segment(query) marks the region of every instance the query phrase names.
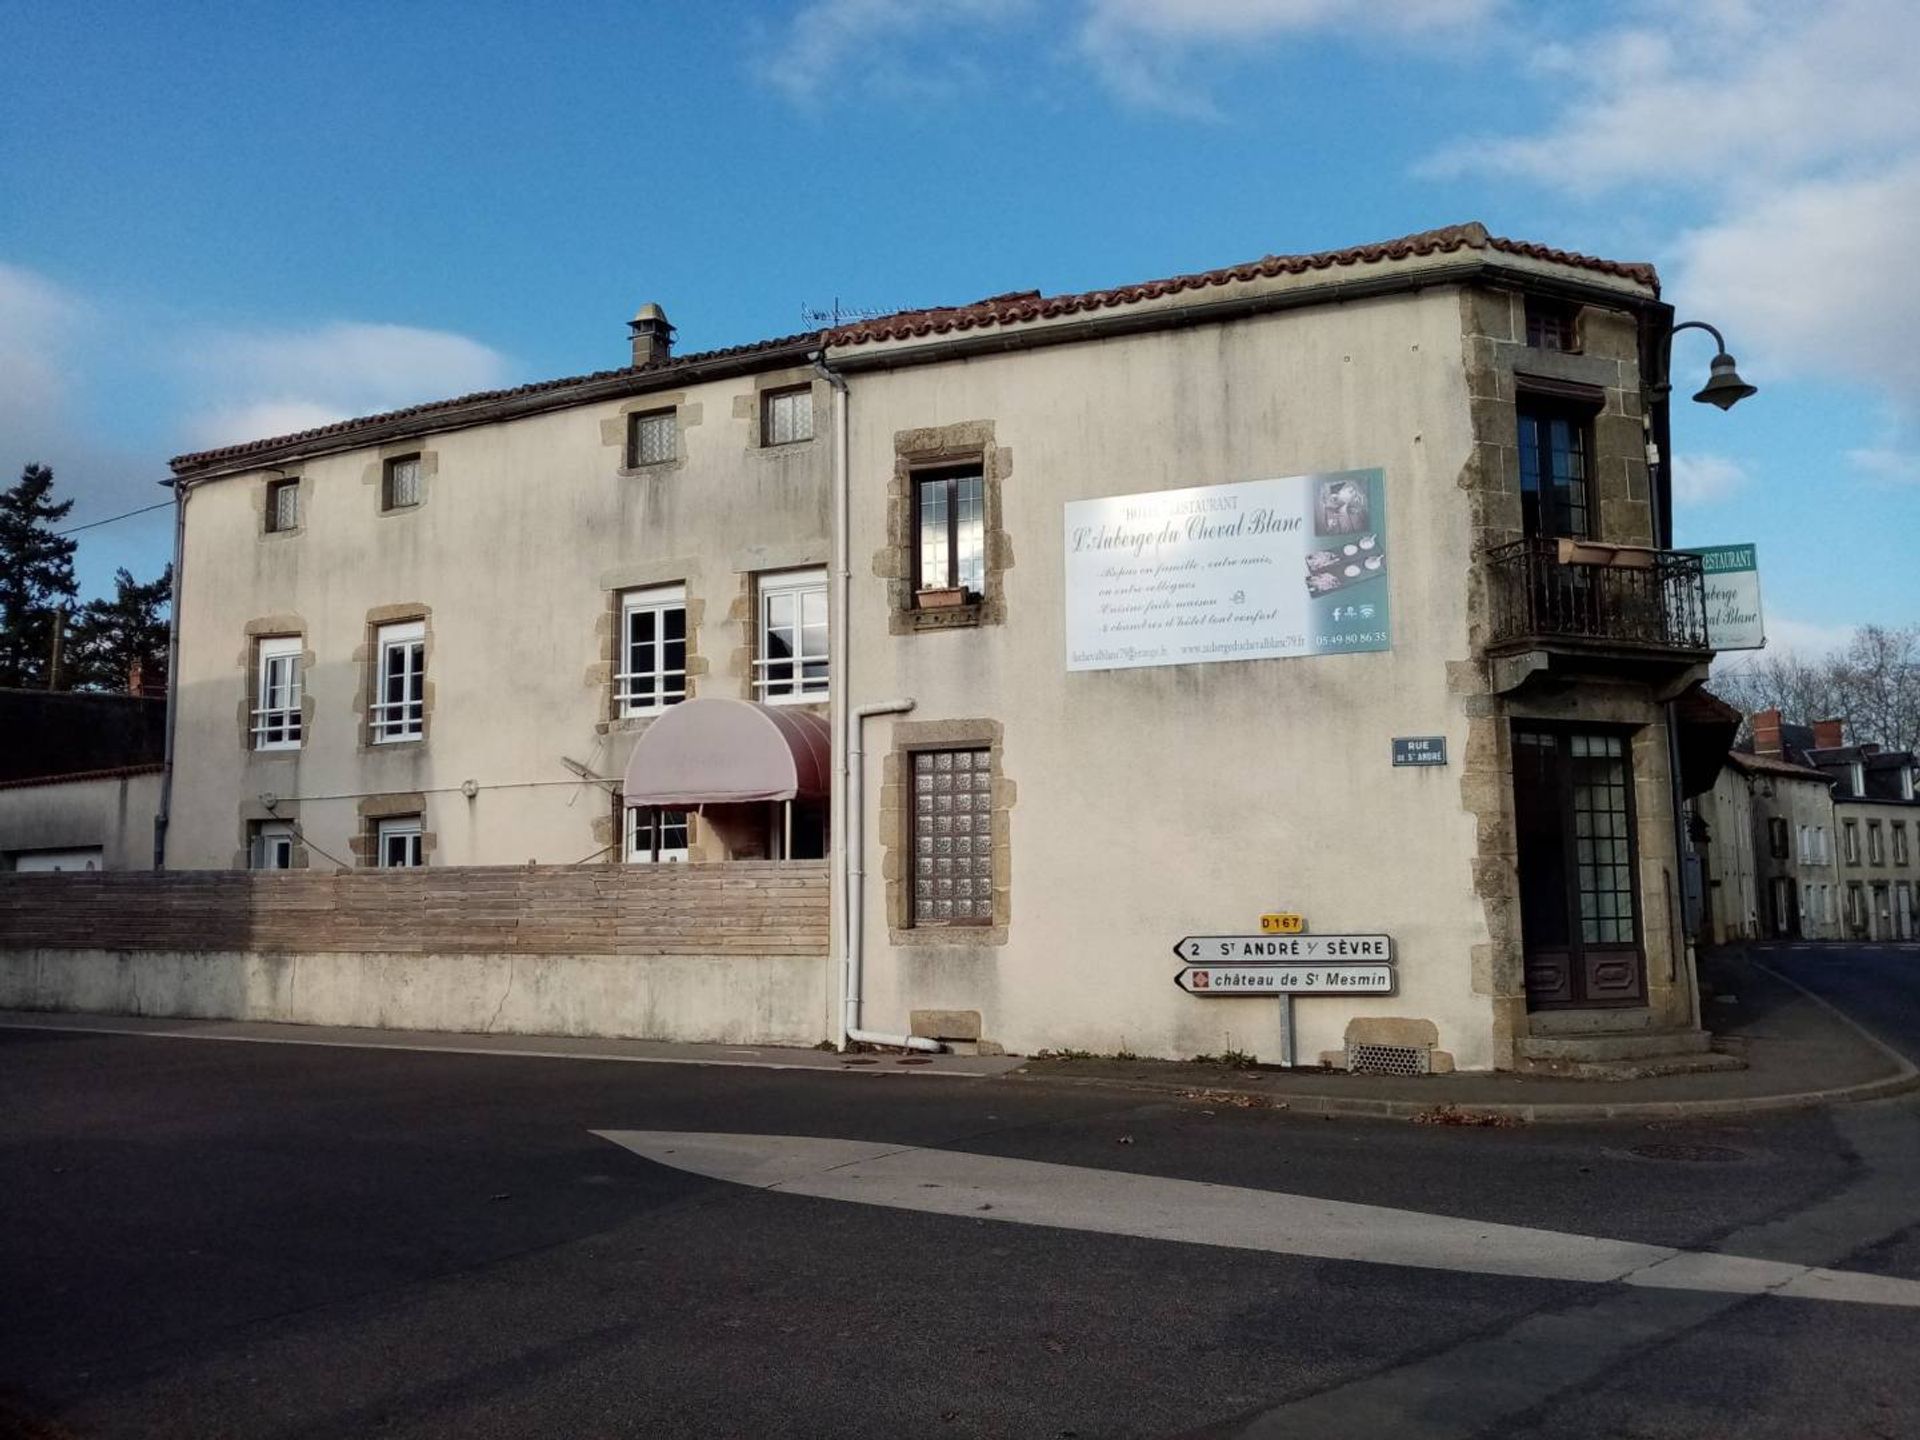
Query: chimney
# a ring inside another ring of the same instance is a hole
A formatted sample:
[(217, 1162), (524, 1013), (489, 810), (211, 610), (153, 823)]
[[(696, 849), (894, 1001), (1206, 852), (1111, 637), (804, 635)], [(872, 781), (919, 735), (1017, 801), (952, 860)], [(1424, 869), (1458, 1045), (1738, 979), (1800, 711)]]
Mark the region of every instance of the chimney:
[(1844, 747), (1844, 722), (1840, 717), (1813, 721), (1814, 749), (1835, 749)]
[(1782, 716), (1779, 708), (1770, 708), (1753, 713), (1752, 722), (1754, 752), (1759, 755), (1780, 757), (1783, 753), (1781, 730)]
[(144, 659), (136, 655), (130, 662), (127, 686), (127, 694), (138, 697), (146, 695)]
[(630, 323), (633, 366), (638, 367), (665, 364), (671, 357), (671, 347), (674, 330), (660, 306), (650, 302), (643, 305)]

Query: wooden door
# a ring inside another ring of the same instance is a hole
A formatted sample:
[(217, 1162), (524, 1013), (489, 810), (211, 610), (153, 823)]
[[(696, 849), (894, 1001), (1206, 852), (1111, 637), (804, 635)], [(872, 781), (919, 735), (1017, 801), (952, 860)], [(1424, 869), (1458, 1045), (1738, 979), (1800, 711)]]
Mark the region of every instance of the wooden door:
[(1645, 1002), (1646, 981), (1639, 908), (1629, 738), (1620, 732), (1517, 726), (1513, 735), (1515, 801), (1525, 972), (1529, 1009), (1634, 1006)]

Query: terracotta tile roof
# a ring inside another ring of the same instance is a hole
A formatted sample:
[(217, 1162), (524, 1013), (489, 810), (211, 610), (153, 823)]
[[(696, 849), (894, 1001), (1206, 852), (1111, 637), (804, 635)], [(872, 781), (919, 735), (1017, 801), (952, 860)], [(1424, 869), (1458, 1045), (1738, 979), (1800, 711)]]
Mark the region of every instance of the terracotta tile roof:
[(57, 785), (164, 772), (164, 763), (154, 762), (121, 766), (88, 771), (0, 780), (0, 790)]
[(202, 468), (213, 464), (409, 418), (426, 420), (470, 406), (616, 380), (656, 374), (663, 378), (695, 365), (818, 343), (818, 332), (803, 333), (708, 351), (675, 356), (661, 364), (622, 368), (526, 384), (516, 387), (478, 392), (381, 413), (347, 419), (306, 430), (176, 456), (168, 463), (177, 472)]
[(671, 358), (662, 364), (609, 370), (468, 395), (345, 420), (312, 429), (179, 455), (168, 462), (178, 474), (411, 419), (430, 422), (469, 407), (649, 376), (665, 379), (695, 365), (809, 345), (849, 345), (1010, 324), (1113, 308), (1190, 291), (1285, 275), (1471, 250), (1500, 252), (1634, 280), (1658, 293), (1658, 277), (1651, 264), (1611, 261), (1491, 235), (1479, 221), (1359, 246), (1304, 255), (1270, 256), (1246, 264), (1109, 289), (1044, 298), (1038, 291), (1010, 292), (966, 305), (906, 311), (834, 329), (803, 333)]
[(827, 338), (833, 345), (854, 345), (1039, 320), (1112, 308), (1191, 291), (1286, 275), (1443, 254), (1466, 249), (1500, 252), (1598, 272), (1636, 281), (1659, 293), (1658, 275), (1650, 264), (1612, 261), (1490, 235), (1483, 223), (1471, 222), (1366, 245), (1302, 255), (1272, 255), (1241, 265), (1114, 288), (1044, 298), (1036, 291), (1013, 292), (961, 306), (901, 312), (834, 329)]
[(1770, 756), (1762, 756), (1743, 751), (1736, 750), (1729, 753), (1729, 758), (1736, 768), (1748, 774), (1762, 774), (1808, 781), (1815, 781), (1832, 784), (1833, 778), (1822, 771)]

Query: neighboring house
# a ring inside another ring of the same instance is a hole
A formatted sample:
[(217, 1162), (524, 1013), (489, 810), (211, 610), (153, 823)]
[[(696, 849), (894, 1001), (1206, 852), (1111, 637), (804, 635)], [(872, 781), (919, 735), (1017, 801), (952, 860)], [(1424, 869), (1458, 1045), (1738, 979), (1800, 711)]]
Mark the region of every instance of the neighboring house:
[(0, 689), (0, 731), (7, 743), (0, 747), (0, 870), (23, 872), (148, 869), (154, 864), (154, 822), (160, 796), (165, 723), (164, 698), (87, 692), (52, 692)]
[(833, 845), (837, 956), (865, 994), (867, 1023), (958, 1041), (1172, 1055), (1237, 1048), (1272, 1057), (1288, 1044), (1273, 997), (1221, 998), (1206, 975), (1175, 984), (1181, 938), (1259, 933), (1265, 912), (1303, 915), (1308, 935), (1390, 936), (1392, 993), (1316, 993), (1297, 1002), (1293, 1040), (1302, 1059), (1481, 1069), (1610, 1052), (1703, 1050), (1684, 924), (1675, 796), (1712, 783), (1673, 708), (1709, 664), (1700, 561), (1671, 551), (1664, 358), (1673, 318), (1651, 269), (1500, 239), (1471, 226), (1071, 297), (1018, 294), (705, 354), (674, 356), (657, 307), (632, 322), (634, 365), (182, 456), (177, 746), (165, 854), (171, 868), (457, 865), (807, 857)]
[(1883, 750), (1873, 744), (1846, 744), (1842, 720), (1823, 720), (1809, 727), (1782, 726), (1787, 743), (1834, 781), (1833, 804), (1844, 895), (1842, 919), (1847, 937), (1877, 941), (1911, 939), (1920, 934), (1920, 795), (1915, 794), (1919, 763), (1912, 752)]
[(1840, 937), (1842, 892), (1837, 875), (1831, 777), (1819, 770), (1787, 760), (1777, 753), (1761, 754), (1735, 750), (1711, 790), (1696, 802), (1707, 835), (1700, 847), (1706, 858), (1708, 881), (1704, 934), (1712, 943), (1771, 938), (1824, 939)]

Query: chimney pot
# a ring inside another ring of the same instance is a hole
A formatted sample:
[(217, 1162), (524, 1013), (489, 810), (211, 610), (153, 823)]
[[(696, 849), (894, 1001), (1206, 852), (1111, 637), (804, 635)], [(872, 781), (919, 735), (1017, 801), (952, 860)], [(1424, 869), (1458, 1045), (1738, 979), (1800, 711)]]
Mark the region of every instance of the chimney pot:
[(635, 367), (665, 364), (670, 358), (674, 329), (660, 305), (650, 302), (641, 306), (629, 324), (632, 348), (632, 362)]
[(1813, 721), (1814, 745), (1816, 749), (1836, 749), (1844, 746), (1844, 721), (1840, 717)]

